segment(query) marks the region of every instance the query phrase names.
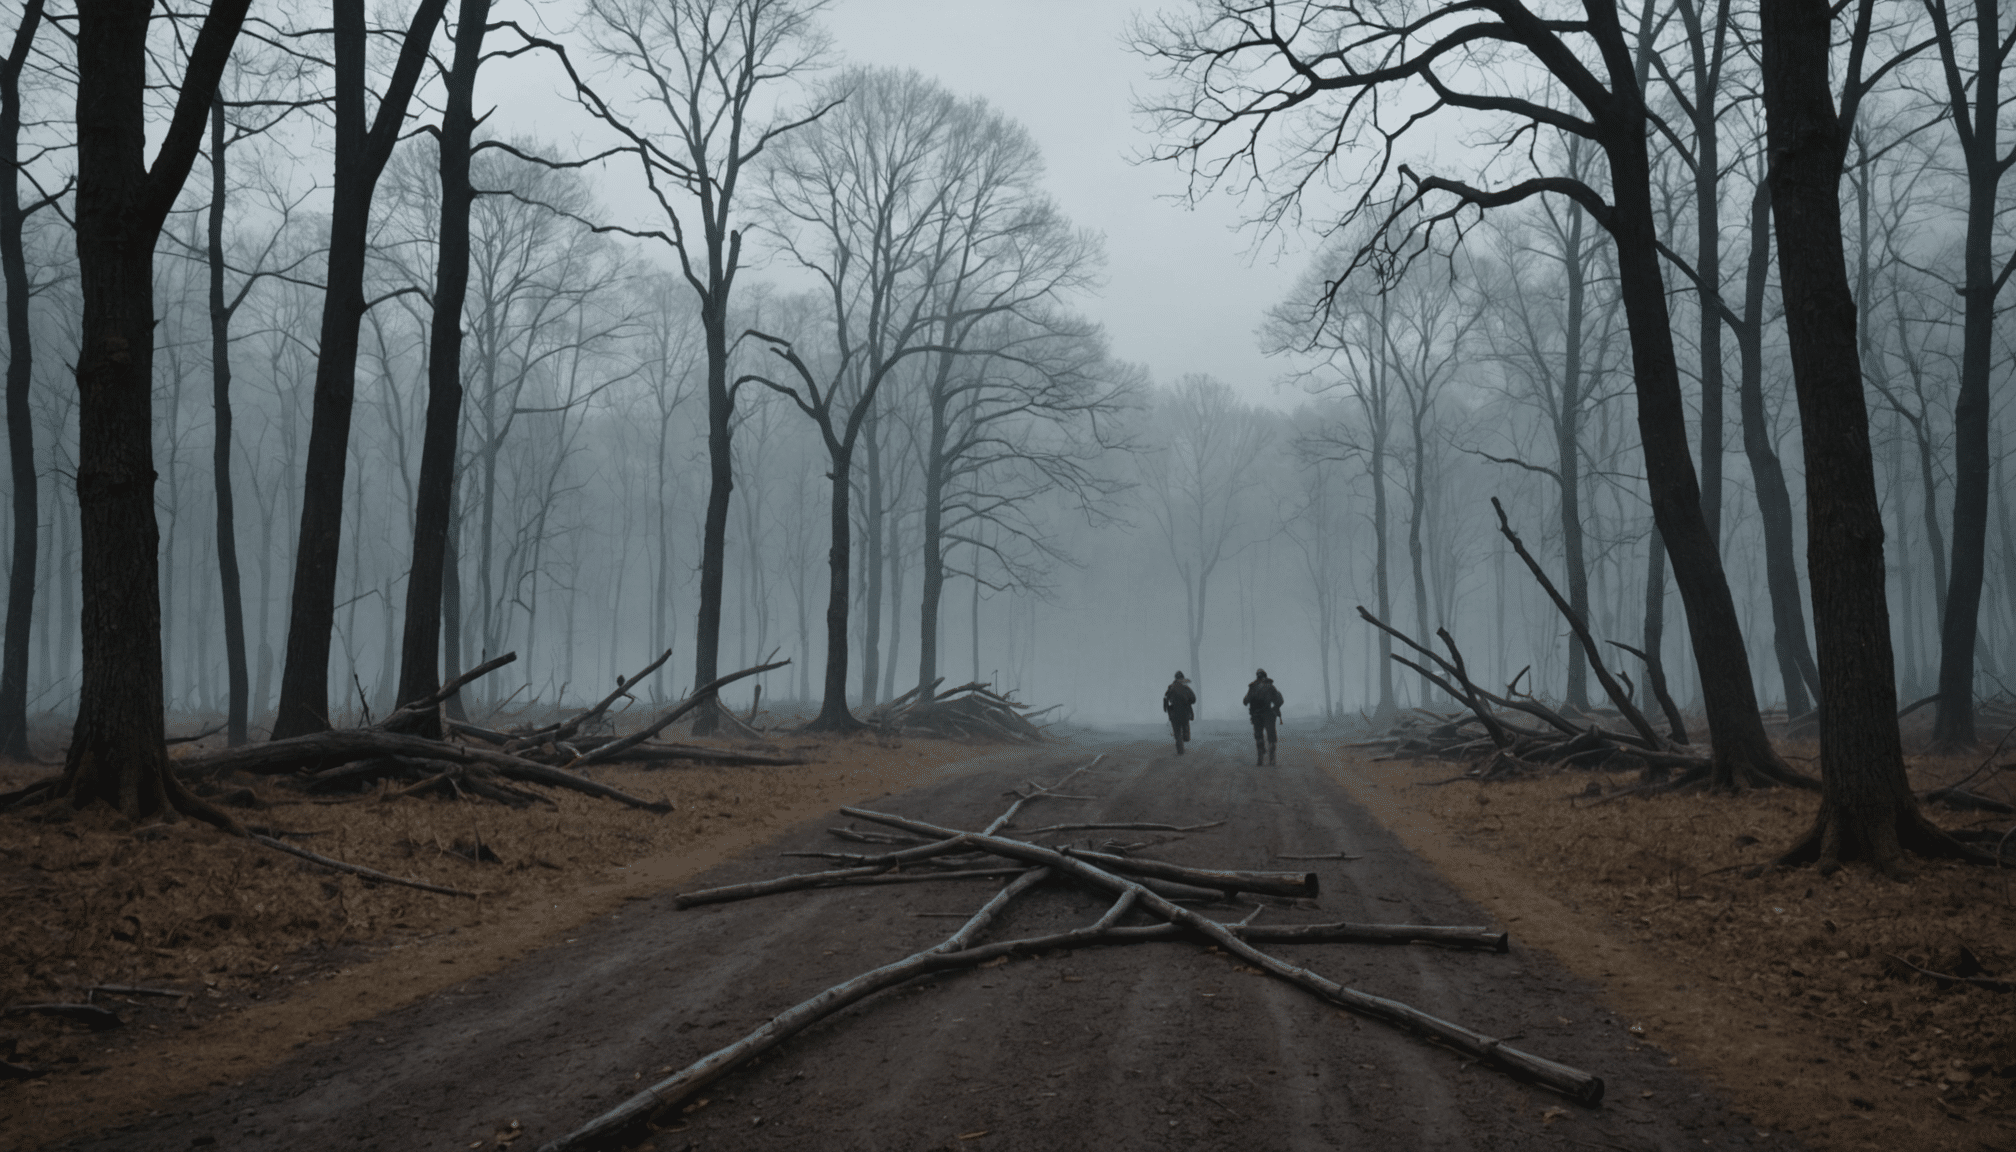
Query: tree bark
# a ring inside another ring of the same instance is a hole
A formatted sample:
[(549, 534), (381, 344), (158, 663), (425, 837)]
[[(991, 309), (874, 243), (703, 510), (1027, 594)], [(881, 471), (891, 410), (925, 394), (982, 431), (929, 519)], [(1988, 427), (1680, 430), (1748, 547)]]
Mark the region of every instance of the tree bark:
[(2001, 65), (2011, 48), (2001, 42), (1998, 2), (1978, 0), (1974, 7), (1977, 65), (1972, 123), (1967, 124), (1967, 98), (1953, 63), (1955, 30), (1942, 27), (1941, 50), (1954, 81), (1951, 97), (1965, 163), (1968, 205), (1964, 249), (1962, 362), (1954, 412), (1954, 492), (1951, 584), (1944, 594), (1938, 700), (1933, 733), (1934, 745), (1953, 750), (1975, 743), (1974, 674), (1980, 607), (1984, 578), (1991, 463), (1990, 436), (1991, 407), (1990, 382), (1998, 283), (1992, 248), (1998, 221), (1998, 188), (2008, 163), (1999, 153)]
[(44, 0), (26, 0), (9, 55), (0, 64), (0, 154), (8, 171), (0, 179), (0, 277), (4, 277), (9, 357), (6, 376), (5, 404), (12, 492), (13, 535), (4, 646), (0, 650), (0, 756), (23, 760), (30, 756), (27, 740), (27, 696), (30, 635), (33, 628), (39, 537), (39, 485), (34, 458), (33, 417), (30, 408), (32, 360), (28, 278), (23, 237), (25, 215), (20, 199), (19, 140), (21, 123), (20, 78), (43, 16)]
[[(733, 407), (727, 377), (729, 347), (725, 314), (727, 290), (725, 280), (702, 297), (702, 324), (707, 346), (709, 494), (703, 526), (700, 595), (696, 621), (695, 684), (710, 682), (718, 675), (719, 632), (725, 573), (725, 540), (733, 481), (731, 430)], [(717, 722), (711, 702), (696, 714), (691, 731), (697, 736), (712, 734)], [(721, 267), (719, 242), (710, 216), (708, 234), (709, 269)], [(732, 258), (727, 267), (731, 276), (734, 265)]]
[[(1586, 279), (1582, 208), (1571, 203), (1567, 208), (1571, 223), (1563, 239), (1563, 260), (1567, 283), (1562, 380), (1555, 420), (1559, 513), (1570, 608), (1579, 620), (1589, 619), (1588, 587), (1581, 508), (1580, 445), (1584, 369), (1582, 348), (1585, 323)], [(1588, 684), (1589, 660), (1579, 645), (1570, 644), (1566, 702), (1571, 710), (1586, 711), (1590, 706)], [(1580, 152), (1571, 145), (1571, 156)]]
[(829, 597), (827, 609), (827, 653), (820, 711), (807, 730), (849, 732), (862, 726), (848, 708), (846, 695), (849, 658), (848, 630), (851, 565), (851, 444), (835, 443), (828, 433), (831, 477), (829, 572)]
[(233, 430), (231, 397), (230, 324), (232, 312), (225, 299), (224, 211), (227, 198), (226, 161), (228, 145), (222, 98), (212, 104), (210, 142), (212, 186), (208, 218), (209, 311), (213, 388), (213, 442), (212, 465), (216, 512), (215, 534), (227, 670), (227, 744), (243, 744), (248, 738), (249, 681), (242, 599), (242, 585), (236, 544), (232, 473)]
[(280, 739), (330, 728), (328, 674), (360, 327), (366, 304), (363, 290), (371, 201), (379, 177), (404, 126), (406, 108), (447, 0), (420, 0), (390, 83), (368, 128), (365, 114), (367, 37), (364, 0), (333, 0), (335, 57), (334, 167), (326, 281), (285, 662), (273, 737)]
[(1833, 17), (1825, 0), (1773, 0), (1761, 8), (1762, 64), (1771, 166), (1769, 175), (1790, 351), (1801, 417), (1807, 481), (1808, 563), (1823, 691), (1819, 711), (1823, 795), (1813, 829), (1781, 859), (1786, 863), (1817, 861), (1826, 872), (1849, 860), (1865, 860), (1888, 872), (1899, 872), (1903, 850), (1948, 851), (1959, 848), (1922, 817), (1906, 778), (1898, 729), (1883, 554), (1883, 527), (1876, 489), (1856, 332), (1857, 316), (1842, 248), (1839, 186), (1847, 135), (1835, 111), (1829, 72)]
[[(1625, 76), (1616, 76), (1617, 102), (1627, 105), (1606, 128), (1602, 142), (1610, 163), (1614, 207), (1609, 229), (1616, 243), (1621, 296), (1627, 315), (1638, 401), (1637, 418), (1655, 521), (1662, 537), (1687, 614), (1688, 627), (1698, 665), (1712, 746), (1712, 788), (1725, 789), (1787, 778), (1792, 775), (1773, 750), (1761, 718), (1740, 625), (1716, 544), (1703, 515), (1698, 483), (1686, 434), (1686, 417), (1658, 253), (1643, 105)], [(1605, 29), (1604, 36), (1622, 42), (1621, 33)]]
[(76, 123), (78, 128), (76, 230), (82, 315), (77, 367), (79, 438), (76, 477), (81, 531), (83, 676), (75, 725), (57, 794), (79, 807), (102, 801), (132, 819), (155, 816), (175, 806), (215, 816), (186, 794), (168, 773), (164, 736), (158, 552), (152, 450), (153, 250), (164, 221), (187, 178), (202, 140), (204, 122), (250, 0), (216, 0), (208, 11), (189, 58), (175, 111), (151, 172), (145, 164), (148, 31), (151, 5), (130, 0), (86, 0), (78, 6)]
[[(469, 282), (471, 185), (470, 168), (474, 124), (473, 96), (491, 0), (460, 0), (455, 35), (455, 50), (447, 82), (448, 96), (438, 139), (440, 214), (437, 262), (429, 343), (428, 397), (415, 508), (411, 571), (408, 578), (399, 685), (394, 705), (426, 697), (439, 687), (444, 581), (450, 555), (449, 536), (462, 404), (462, 316)], [(430, 710), (419, 717), (413, 732), (439, 739), (438, 713)]]
[(1807, 638), (1804, 605), (1794, 554), (1792, 501), (1772, 436), (1763, 398), (1763, 307), (1768, 278), (1771, 224), (1769, 182), (1761, 176), (1750, 214), (1751, 243), (1746, 278), (1743, 324), (1736, 328), (1740, 357), (1739, 400), (1744, 451), (1753, 476), (1765, 546), (1766, 574), (1774, 627), (1774, 647), (1783, 683), (1788, 719), (1810, 711), (1808, 692), (1818, 692), (1818, 676)]

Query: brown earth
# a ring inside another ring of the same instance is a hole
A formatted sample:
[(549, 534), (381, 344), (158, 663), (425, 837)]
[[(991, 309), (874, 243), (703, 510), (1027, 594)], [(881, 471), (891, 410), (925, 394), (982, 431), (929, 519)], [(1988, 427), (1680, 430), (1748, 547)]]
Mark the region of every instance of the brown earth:
[[(1788, 791), (1597, 800), (1636, 785), (1635, 777), (1568, 773), (1502, 784), (1436, 783), (1462, 770), (1447, 763), (1373, 762), (1339, 753), (1331, 774), (1406, 843), (1525, 944), (1549, 951), (1580, 977), (1595, 984), (1604, 1002), (1724, 1093), (1766, 1129), (1789, 1131), (1812, 1150), (1975, 1150), (2016, 1148), (2016, 997), (1914, 975), (1891, 956), (1951, 975), (1980, 970), (2016, 976), (2016, 926), (2010, 873), (1954, 863), (1923, 863), (1904, 885), (1852, 867), (1824, 880), (1811, 868), (1742, 877), (1809, 827), (1818, 798)], [(1914, 784), (1926, 789), (1967, 775), (1980, 761), (1921, 757), (1912, 759)], [(1950, 827), (1981, 821), (1927, 809)]]
[[(1518, 924), (1510, 955), (1342, 945), (1275, 946), (1278, 956), (1606, 1077), (1609, 1101), (1587, 1110), (1382, 1025), (1359, 1021), (1194, 943), (1166, 942), (1058, 953), (916, 981), (861, 1003), (723, 1082), (650, 1142), (653, 1149), (1183, 1149), (1474, 1148), (1792, 1146), (1759, 1130), (1598, 1000), (1595, 987), (1525, 940)], [(78, 1147), (116, 1149), (355, 1147), (393, 1149), (535, 1147), (823, 988), (938, 941), (996, 886), (975, 881), (814, 891), (675, 912), (669, 879), (610, 913), (530, 950), (516, 937), (416, 941), (378, 972), (433, 970), (427, 994), (338, 1032), (272, 1035), (235, 1065), (212, 1065), (217, 1091), (187, 1094)], [(1278, 770), (1250, 767), (1243, 739), (1207, 736), (1180, 759), (1159, 742), (1104, 746), (1109, 756), (1071, 785), (1093, 801), (1040, 800), (1028, 820), (1228, 821), (1189, 837), (1125, 833), (1162, 859), (1227, 867), (1278, 867), (1276, 855), (1349, 851), (1359, 859), (1309, 861), (1325, 887), (1319, 906), (1266, 909), (1269, 921), (1491, 922), (1332, 781), (1321, 749), (1284, 746)], [(1003, 790), (1028, 778), (1054, 779), (1100, 750), (1081, 740), (1079, 747), (985, 757), (878, 805), (942, 823), (975, 827), (1003, 808)], [(833, 850), (824, 820), (802, 825), (679, 886), (698, 887), (798, 870), (776, 850)], [(1089, 921), (1104, 900), (1060, 887), (1031, 894), (993, 933), (1019, 935)], [(314, 1017), (253, 1006), (205, 1026), (214, 1044)], [(101, 1057), (103, 1096), (117, 1099), (137, 1067), (116, 1051)], [(340, 1012), (367, 982), (329, 983), (328, 1010)], [(523, 952), (500, 967), (497, 949)], [(192, 1033), (191, 1060), (208, 1050)]]
[[(638, 795), (675, 801), (675, 812), (659, 816), (571, 793), (552, 792), (552, 805), (519, 810), (433, 799), (315, 804), (268, 781), (244, 781), (273, 806), (236, 813), (248, 822), (313, 834), (297, 841), (319, 852), (397, 875), (483, 892), (471, 901), (341, 876), (190, 821), (137, 829), (100, 811), (45, 810), (40, 820), (0, 819), (0, 1005), (92, 1000), (117, 1011), (129, 1026), (102, 1034), (41, 1016), (0, 1018), (0, 1060), (50, 1070), (34, 1080), (0, 1080), (0, 1150), (27, 1148), (153, 1111), (172, 1098), (232, 1083), (310, 1043), (511, 962), (643, 894), (656, 892), (817, 814), (917, 782), (947, 762), (974, 757), (975, 748), (944, 740), (912, 740), (886, 745), (865, 739), (788, 744), (816, 762), (788, 768), (591, 769), (593, 777)], [(174, 990), (186, 998), (92, 995), (89, 989), (109, 984)], [(0, 792), (22, 786), (47, 769), (0, 767)]]

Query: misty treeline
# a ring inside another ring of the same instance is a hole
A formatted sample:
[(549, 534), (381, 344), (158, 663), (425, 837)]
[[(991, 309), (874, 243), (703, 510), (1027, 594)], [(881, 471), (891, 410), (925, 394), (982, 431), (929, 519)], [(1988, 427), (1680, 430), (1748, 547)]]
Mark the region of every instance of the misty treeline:
[[(1762, 5), (1465, 0), (1406, 7), (1203, 0), (1135, 22), (1135, 48), (1158, 63), (1165, 88), (1147, 108), (1160, 137), (1155, 156), (1187, 170), (1195, 188), (1244, 190), (1262, 231), (1320, 235), (1327, 253), (1289, 309), (1287, 341), (1365, 409), (1353, 454), (1371, 459), (1380, 503), (1392, 430), (1425, 457), (1420, 427), (1441, 367), (1464, 362), (1535, 413), (1446, 443), (1547, 481), (1526, 510), (1555, 519), (1566, 593), (1559, 607), (1589, 659), (1609, 661), (1582, 623), (1600, 610), (1592, 576), (1607, 552), (1643, 546), (1645, 678), (1657, 679), (1666, 574), (1679, 595), (1710, 749), (1678, 786), (1797, 785), (1822, 792), (1815, 824), (1781, 863), (1869, 861), (1895, 873), (1904, 850), (1990, 861), (1921, 815), (1904, 771), (1898, 692), (1936, 674), (1934, 742), (1957, 749), (1975, 740), (1977, 697), (2007, 653), (2006, 554), (1996, 611), (1988, 561), (1991, 507), (2006, 551), (2006, 513), (1996, 501), (1992, 381), (2009, 370), (1995, 305), (2011, 269), (2000, 180), (2016, 156), (2001, 143), (2003, 70), (2016, 43), (1995, 3), (1767, 0)], [(1788, 766), (1762, 724), (1758, 632), (1765, 630), (1789, 711), (1813, 710), (1821, 779)], [(1517, 753), (1451, 646), (1445, 667), (1504, 758)], [(1603, 668), (1591, 668), (1649, 753), (1686, 740), (1654, 731)], [(1636, 452), (1608, 455), (1600, 409), (1614, 393), (1634, 415)], [(1652, 534), (1600, 510), (1611, 486), (1642, 491)], [(1737, 599), (1736, 557), (1761, 553), (1766, 613)], [(1450, 311), (1409, 306), (1427, 274), (1448, 286), (1427, 292)], [(1429, 616), (1416, 611), (1416, 642), (1430, 659)], [(1732, 414), (1740, 431), (1741, 464), (1727, 446)], [(1458, 287), (1495, 299), (1465, 307)], [(1453, 323), (1404, 325), (1409, 312)], [(1567, 693), (1588, 692), (1571, 664)]]
[[(1124, 711), (1173, 659), (1229, 700), (1232, 651), (1292, 669), (1295, 706), (1327, 717), (1447, 703), (1395, 671), (1357, 606), (1424, 640), (1446, 625), (1490, 679), (1591, 707), (1590, 668), (1497, 536), (1486, 498), (1498, 495), (1597, 636), (1641, 649), (1707, 717), (1719, 785), (1790, 779), (1758, 720), (1766, 705), (1817, 719), (1824, 747), (1873, 715), (1894, 749), (1896, 699), (1934, 695), (1939, 739), (1960, 746), (2016, 652), (2016, 564), (1992, 388), (2010, 369), (1998, 301), (2009, 271), (2000, 86), (2011, 43), (1995, 9), (1916, 0), (1825, 6), (1449, 4), (1388, 20), (1353, 7), (1202, 0), (1134, 25), (1133, 47), (1161, 71), (1144, 108), (1154, 158), (1186, 169), (1198, 194), (1236, 180), (1260, 232), (1308, 254), (1256, 336), (1283, 366), (1273, 407), (1201, 376), (1156, 385), (1109, 350), (1098, 324), (1101, 247), (1044, 195), (1040, 151), (1020, 125), (944, 80), (837, 60), (805, 0), (596, 0), (533, 25), (483, 0), (379, 14), (336, 0), (327, 26), (231, 0), (191, 14), (99, 3), (60, 13), (28, 0), (0, 74), (0, 142), (16, 173), (0, 206), (10, 345), (11, 584), (0, 692), (0, 747), (21, 753), (30, 715), (79, 716), (68, 760), (128, 808), (135, 763), (157, 763), (164, 708), (290, 736), (389, 712), (489, 657), (516, 650), (518, 668), (464, 691), (465, 707), (584, 699), (671, 647), (641, 691), (660, 702), (783, 648), (795, 662), (765, 684), (843, 730), (856, 707), (967, 676), (1054, 690), (1084, 713)], [(527, 112), (503, 95), (537, 88), (558, 94)]]

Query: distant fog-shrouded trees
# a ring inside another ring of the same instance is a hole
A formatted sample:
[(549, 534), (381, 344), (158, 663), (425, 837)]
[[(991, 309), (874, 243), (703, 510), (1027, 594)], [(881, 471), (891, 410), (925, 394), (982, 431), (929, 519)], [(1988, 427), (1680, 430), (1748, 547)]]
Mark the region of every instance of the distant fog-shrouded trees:
[[(914, 72), (849, 68), (813, 96), (826, 112), (772, 147), (765, 161), (763, 195), (768, 230), (782, 256), (814, 282), (797, 314), (803, 333), (750, 331), (777, 361), (740, 379), (786, 396), (814, 424), (828, 457), (830, 486), (826, 666), (818, 727), (843, 731), (857, 724), (847, 705), (855, 463), (865, 437), (870, 651), (879, 631), (885, 467), (901, 456), (883, 434), (921, 399), (925, 424), (912, 435), (923, 451), (924, 659), (920, 692), (932, 688), (949, 508), (955, 533), (1013, 573), (1013, 542), (1041, 543), (1041, 534), (1027, 531), (1018, 506), (1041, 490), (1060, 485), (1091, 499), (1100, 485), (1067, 446), (1046, 446), (1036, 425), (1089, 424), (1117, 405), (1124, 387), (1102, 378), (1103, 352), (1095, 333), (1062, 312), (1070, 296), (1085, 286), (1097, 260), (1092, 241), (1072, 231), (1037, 190), (1040, 160), (1024, 133), (980, 102), (961, 99)], [(970, 529), (990, 525), (985, 541)]]
[[(589, 106), (631, 144), (649, 191), (664, 215), (664, 227), (649, 233), (672, 250), (681, 276), (696, 295), (704, 343), (708, 475), (695, 638), (694, 684), (717, 677), (731, 495), (735, 481), (731, 444), (734, 404), (729, 371), (733, 290), (743, 269), (751, 168), (760, 156), (832, 109), (819, 103), (800, 114), (769, 119), (766, 110), (788, 96), (790, 85), (818, 66), (827, 45), (815, 21), (824, 0), (589, 0), (586, 27), (597, 59), (609, 75), (608, 101), (595, 97)], [(712, 731), (713, 710), (702, 708), (695, 732)]]
[[(1822, 741), (1823, 816), (1790, 858), (1834, 862), (1956, 850), (1925, 829), (1902, 777), (1902, 711), (1948, 748), (1974, 741), (2016, 662), (2016, 517), (1998, 473), (2012, 444), (1997, 320), (2012, 266), (2007, 13), (1949, 0), (1742, 5), (1434, 3), (1393, 24), (1374, 8), (1194, 0), (1134, 30), (1165, 85), (1146, 112), (1156, 155), (1250, 193), (1255, 222), (1311, 254), (1283, 277), (1259, 337), (1277, 378), (1212, 382), (1180, 363), (1152, 382), (1100, 326), (1101, 245), (1048, 196), (1036, 140), (956, 82), (832, 59), (815, 0), (591, 0), (576, 25), (547, 39), (496, 0), (430, 0), (382, 19), (352, 0), (274, 36), (239, 37), (242, 3), (167, 15), (96, 2), (64, 14), (21, 2), (0, 65), (0, 272), (7, 303), (8, 607), (0, 654), (0, 754), (35, 754), (54, 723), (72, 725), (63, 792), (142, 815), (187, 803), (163, 771), (166, 718), (242, 741), (379, 717), (489, 656), (518, 652), (512, 669), (445, 703), (448, 718), (573, 701), (675, 650), (631, 696), (641, 709), (782, 647), (797, 666), (749, 684), (846, 729), (861, 706), (970, 675), (1061, 700), (1086, 717), (1149, 717), (1168, 662), (1197, 679), (1210, 717), (1251, 667), (1268, 666), (1302, 715), (1381, 720), (1450, 702), (1390, 661), (1391, 638), (1352, 619), (1355, 605), (1424, 641), (1445, 627), (1491, 683), (1592, 711), (1591, 663), (1499, 538), (1486, 498), (1496, 495), (1569, 604), (1633, 675), (1705, 714), (1717, 788), (1801, 780), (1771, 753), (1764, 726)], [(590, 116), (578, 150), (531, 136), (511, 96), (560, 83)]]

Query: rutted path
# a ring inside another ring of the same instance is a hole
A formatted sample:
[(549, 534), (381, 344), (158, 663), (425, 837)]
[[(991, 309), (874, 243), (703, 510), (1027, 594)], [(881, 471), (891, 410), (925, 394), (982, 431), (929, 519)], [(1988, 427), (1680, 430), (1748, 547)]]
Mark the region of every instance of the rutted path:
[[(1549, 957), (1524, 952), (1515, 931), (1511, 955), (1331, 944), (1266, 946), (1284, 959), (1606, 1077), (1609, 1102), (1586, 1110), (1378, 1023), (1360, 1021), (1189, 941), (1095, 949), (926, 978), (871, 999), (795, 1038), (766, 1060), (721, 1082), (653, 1147), (884, 1152), (919, 1149), (1500, 1149), (1582, 1147), (1651, 1150), (1766, 1143), (1657, 1051), (1640, 1045)], [(81, 1147), (110, 1150), (351, 1148), (393, 1150), (495, 1148), (501, 1135), (515, 1148), (534, 1148), (820, 989), (941, 940), (959, 921), (920, 913), (970, 913), (999, 883), (955, 881), (795, 893), (676, 912), (669, 891), (585, 927), (570, 941), (310, 1048), (247, 1081)], [(1322, 875), (1321, 911), (1268, 908), (1269, 919), (1487, 923), (1316, 768), (1310, 749), (1284, 744), (1279, 768), (1252, 768), (1244, 740), (1205, 738), (1179, 759), (1164, 743), (1079, 744), (986, 761), (870, 806), (952, 826), (979, 827), (1004, 807), (1003, 792), (1027, 779), (1052, 780), (1103, 750), (1108, 756), (1069, 787), (1098, 801), (1036, 801), (1023, 810), (1024, 826), (1070, 821), (1228, 822), (1152, 849), (1160, 859), (1222, 868), (1308, 868)], [(1089, 923), (1107, 903), (1094, 894), (1051, 890), (1025, 897), (988, 935), (999, 939)], [(726, 864), (682, 888), (738, 882), (816, 866), (763, 851)], [(781, 837), (774, 850), (850, 850), (823, 833), (826, 819)], [(1363, 858), (1279, 864), (1274, 854), (1339, 852)], [(1155, 833), (1086, 833), (1154, 841)]]

